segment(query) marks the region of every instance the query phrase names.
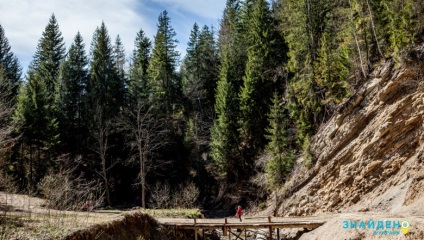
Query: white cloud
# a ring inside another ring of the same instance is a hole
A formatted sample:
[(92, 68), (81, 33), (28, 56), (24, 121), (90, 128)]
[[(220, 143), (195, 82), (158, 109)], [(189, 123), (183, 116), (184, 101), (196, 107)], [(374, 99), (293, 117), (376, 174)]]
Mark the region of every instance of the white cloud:
[(104, 20), (113, 43), (119, 33), (128, 55), (133, 49), (135, 36), (141, 28), (151, 40), (156, 32), (157, 17), (164, 10), (168, 10), (173, 25), (180, 43), (176, 50), (184, 52), (190, 31), (194, 22), (198, 22), (200, 26), (204, 24), (217, 26), (220, 17), (225, 6), (225, 0), (97, 0), (0, 0), (0, 23), (4, 28), (13, 52), (17, 55), (22, 65), (26, 69), (34, 54), (39, 40), (50, 17), (54, 12), (67, 47), (72, 43), (78, 30), (83, 37), (88, 51), (95, 30)]
[(219, 19), (221, 16), (225, 6), (226, 0), (152, 0), (155, 2), (162, 4), (162, 5), (171, 7), (177, 10), (185, 11), (203, 18), (215, 19)]
[(203, 25), (214, 26), (216, 31), (219, 26), (219, 20), (222, 16), (223, 11), (227, 0), (151, 0), (162, 7), (168, 11), (171, 19), (171, 23), (175, 30), (180, 43), (177, 50), (184, 54), (189, 38), (190, 33), (195, 22), (202, 28)]
[(109, 31), (110, 36), (113, 43), (118, 33), (128, 53), (132, 50), (135, 37), (137, 32), (142, 28), (148, 36), (152, 37), (155, 30), (155, 20), (138, 14), (137, 9), (138, 4), (136, 0), (65, 0), (0, 0), (0, 10), (1, 8), (0, 23), (4, 29), (12, 47), (12, 51), (17, 54), (22, 64), (25, 68), (34, 54), (39, 40), (52, 13), (56, 16), (61, 31), (68, 48), (79, 30), (82, 35), (86, 46), (89, 47), (95, 30), (104, 21)]

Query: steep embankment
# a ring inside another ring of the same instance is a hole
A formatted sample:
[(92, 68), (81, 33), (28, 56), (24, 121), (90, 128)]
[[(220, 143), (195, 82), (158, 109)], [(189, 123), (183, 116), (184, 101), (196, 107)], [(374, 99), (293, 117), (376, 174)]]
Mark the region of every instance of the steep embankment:
[(160, 227), (160, 225), (150, 216), (146, 214), (140, 212), (137, 213), (125, 215), (123, 219), (119, 219), (104, 223), (95, 225), (85, 229), (77, 231), (69, 235), (64, 239), (68, 240), (93, 239), (142, 239), (161, 240), (166, 238), (166, 236)]
[(420, 46), (410, 52), (403, 64), (395, 64), (393, 60), (387, 60), (374, 69), (366, 83), (358, 89), (357, 93), (337, 111), (327, 123), (321, 127), (316, 135), (312, 140), (312, 150), (316, 158), (316, 162), (310, 170), (297, 172), (286, 185), (285, 199), (282, 204), (277, 207), (276, 211), (278, 216), (309, 215), (323, 212), (346, 211), (373, 211), (408, 214), (424, 214), (424, 170), (423, 166), (424, 140), (424, 46)]

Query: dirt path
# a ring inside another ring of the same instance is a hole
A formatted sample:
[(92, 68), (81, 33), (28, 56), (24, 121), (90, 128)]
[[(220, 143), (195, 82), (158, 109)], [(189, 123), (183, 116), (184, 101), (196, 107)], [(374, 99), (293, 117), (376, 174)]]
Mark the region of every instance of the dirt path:
[[(272, 222), (303, 221), (325, 221), (324, 225), (312, 231), (302, 234), (301, 239), (309, 240), (310, 239), (424, 239), (424, 216), (396, 213), (370, 212), (354, 212), (330, 213), (324, 213), (314, 216), (303, 217), (271, 218)], [(43, 208), (45, 201), (41, 199), (29, 197), (25, 195), (11, 194), (0, 192), (0, 212), (2, 219), (6, 216), (20, 216), (27, 221), (17, 223), (8, 231), (13, 231), (12, 239), (17, 238), (25, 239), (25, 235), (24, 231), (30, 229), (33, 238), (48, 236), (59, 238), (65, 236), (69, 233), (78, 229), (87, 228), (96, 224), (122, 219), (125, 215), (140, 211), (140, 210), (125, 211), (117, 210), (101, 210), (93, 212), (60, 211)], [(157, 212), (149, 212), (156, 217), (160, 223), (170, 222), (179, 223), (193, 223), (194, 219), (161, 217)], [(269, 221), (267, 217), (252, 217), (246, 216), (243, 221), (245, 223), (261, 223)], [(287, 238), (295, 236), (301, 229), (286, 229), (281, 231), (281, 235)], [(398, 226), (393, 228), (396, 224), (401, 223), (406, 220), (410, 223), (409, 232), (405, 235)], [(197, 219), (197, 223), (224, 223), (225, 219)], [(0, 224), (0, 235), (7, 236), (7, 228)], [(228, 223), (241, 223), (238, 219), (230, 216), (227, 220)], [(50, 232), (46, 232), (46, 224), (48, 228)], [(374, 226), (368, 223), (374, 221)], [(390, 222), (388, 226), (386, 222)]]

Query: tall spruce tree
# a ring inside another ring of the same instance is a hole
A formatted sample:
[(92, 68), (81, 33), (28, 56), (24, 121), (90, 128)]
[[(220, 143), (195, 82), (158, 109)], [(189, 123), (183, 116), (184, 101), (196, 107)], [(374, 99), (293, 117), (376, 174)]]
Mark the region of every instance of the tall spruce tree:
[(192, 108), (195, 108), (198, 113), (201, 109), (208, 111), (209, 109), (213, 109), (215, 90), (218, 77), (218, 65), (217, 46), (212, 31), (210, 31), (209, 27), (204, 26), (201, 31), (196, 23), (195, 23), (192, 29), (187, 49), (187, 54), (184, 60), (184, 74), (183, 91), (185, 95), (189, 100)]
[[(116, 59), (106, 25), (102, 22), (101, 26), (97, 28), (93, 36), (91, 47), (91, 52), (90, 73), (87, 90), (88, 99), (87, 114), (90, 118), (88, 122), (89, 129), (92, 140), (90, 148), (94, 151), (98, 163), (94, 167), (94, 171), (99, 174), (100, 180), (104, 183), (103, 187), (106, 194), (107, 205), (112, 205), (111, 198), (112, 193), (111, 184), (111, 169), (117, 162), (119, 151), (119, 146), (122, 142), (113, 130), (113, 124), (122, 111), (124, 104), (124, 83), (119, 75)], [(110, 148), (116, 146), (113, 150)]]
[(176, 67), (178, 63), (180, 54), (176, 49), (176, 45), (178, 42), (175, 38), (176, 34), (171, 24), (167, 11), (164, 11), (159, 15), (157, 27), (158, 27), (157, 32), (154, 38), (154, 46), (152, 52), (152, 57), (148, 71), (152, 82), (152, 87), (154, 102), (160, 106), (161, 112), (169, 116), (171, 115), (181, 94), (181, 79), (176, 73)]
[(188, 98), (191, 103), (198, 101), (202, 97), (204, 97), (204, 93), (202, 84), (200, 76), (200, 61), (199, 42), (200, 32), (197, 23), (195, 23), (192, 29), (190, 34), (189, 41), (187, 44), (186, 56), (184, 60), (184, 68), (185, 72), (183, 80), (183, 91), (184, 95)]
[(221, 61), (220, 73), (215, 98), (215, 110), (217, 117), (214, 122), (211, 132), (211, 155), (218, 169), (218, 179), (230, 182), (234, 181), (238, 176), (238, 172), (240, 165), (238, 147), (238, 107), (237, 94), (232, 82), (228, 80), (229, 70), (228, 55), (223, 55)]
[(60, 66), (65, 56), (66, 49), (65, 48), (63, 39), (62, 34), (59, 28), (55, 15), (53, 14), (49, 20), (49, 22), (44, 31), (43, 35), (38, 44), (36, 53), (34, 57), (33, 64), (33, 68), (45, 84), (47, 88), (49, 102), (53, 103), (57, 100), (59, 87), (59, 78)]
[[(266, 118), (264, 117), (268, 111), (269, 99), (271, 99), (272, 80), (270, 74), (266, 73), (276, 67), (276, 62), (283, 59), (276, 59), (272, 48), (276, 47), (275, 42), (283, 39), (276, 39), (277, 34), (267, 1), (263, 0), (257, 0), (252, 3), (250, 17), (248, 20), (248, 30), (246, 34), (246, 38), (249, 45), (247, 52), (248, 56), (248, 60), (246, 64), (246, 70), (243, 79), (243, 85), (239, 94), (240, 100), (241, 122), (241, 137), (246, 150), (249, 148), (248, 158), (252, 159), (260, 148), (263, 142), (264, 131), (266, 124)], [(284, 49), (279, 50), (284, 52)]]
[(65, 61), (62, 66), (61, 73), (61, 80), (62, 84), (61, 89), (61, 115), (62, 115), (60, 124), (61, 128), (61, 139), (63, 139), (62, 143), (67, 151), (76, 154), (81, 154), (82, 150), (82, 145), (85, 140), (84, 136), (86, 131), (85, 120), (86, 120), (83, 115), (84, 111), (88, 77), (88, 58), (85, 52), (85, 46), (81, 34), (78, 32), (75, 37), (73, 43), (70, 47)]
[(285, 109), (280, 102), (280, 98), (276, 92), (274, 92), (272, 103), (268, 117), (269, 126), (266, 130), (266, 137), (269, 142), (266, 147), (266, 152), (270, 157), (266, 163), (265, 170), (267, 174), (269, 185), (274, 188), (282, 184), (285, 177), (290, 171), (293, 163), (293, 155), (289, 145), (288, 132), (288, 116), (285, 112)]
[[(58, 115), (59, 78), (60, 66), (64, 58), (65, 52), (63, 38), (59, 29), (59, 26), (54, 15), (52, 15), (38, 44), (36, 53), (27, 73), (27, 83), (23, 88), (19, 96), (15, 115), (15, 119), (19, 124), (20, 128), (19, 131), (22, 135), (22, 144), (24, 144), (21, 157), (29, 156), (31, 168), (31, 173), (29, 179), (30, 187), (35, 187), (35, 183), (39, 181), (44, 175), (49, 167), (53, 165), (53, 159), (56, 151), (52, 151), (53, 147), (57, 146), (59, 142)], [(36, 170), (34, 175), (32, 174), (33, 164)]]
[[(220, 25), (218, 43), (220, 57), (223, 58), (223, 52), (228, 51), (229, 62), (229, 66), (231, 69), (229, 72), (229, 79), (233, 84), (237, 93), (243, 84), (243, 76), (244, 76), (247, 58), (247, 54), (246, 50), (248, 45), (245, 35), (248, 26), (247, 22), (248, 16), (247, 8), (244, 8), (244, 3), (238, 0), (227, 0), (226, 7), (223, 14)], [(223, 48), (229, 48), (226, 50)]]
[[(301, 146), (305, 140), (313, 133), (318, 124), (318, 119), (322, 110), (322, 106), (319, 85), (315, 82), (313, 64), (316, 59), (317, 54), (318, 43), (322, 29), (320, 24), (324, 24), (325, 21), (321, 21), (324, 16), (318, 14), (326, 13), (326, 11), (320, 11), (319, 8), (325, 6), (321, 1), (301, 1), (291, 0), (282, 2), (281, 7), (281, 14), (282, 18), (281, 27), (289, 49), (288, 53), (289, 61), (288, 59), (287, 70), (291, 76), (287, 96), (290, 100), (288, 104), (291, 116), (295, 121), (298, 132), (298, 142)], [(323, 6), (318, 5), (323, 4)]]
[(45, 82), (38, 73), (31, 65), (28, 74), (28, 83), (22, 87), (18, 98), (14, 118), (18, 126), (20, 126), (18, 131), (22, 134), (21, 141), (21, 162), (28, 162), (29, 171), (26, 176), (20, 176), (26, 178), (28, 190), (34, 190), (37, 184), (44, 176), (47, 171), (48, 167), (52, 166), (52, 158), (54, 153), (49, 150), (59, 142), (58, 125), (58, 121), (55, 115), (56, 110), (54, 105), (51, 102), (50, 95)]
[(204, 162), (205, 154), (209, 152), (210, 132), (215, 114), (214, 107), (215, 102), (214, 97), (216, 85), (218, 78), (218, 68), (217, 47), (213, 34), (206, 25), (200, 30), (197, 24), (194, 24), (190, 37), (187, 49), (187, 54), (184, 60), (183, 70), (183, 92), (187, 101), (185, 107), (187, 126), (185, 137), (186, 146), (190, 149), (190, 161), (192, 168), (196, 170), (201, 182), (206, 183), (204, 180), (206, 176), (200, 172), (205, 171), (204, 166)]
[(225, 182), (231, 182), (235, 180), (239, 177), (239, 172), (242, 167), (238, 150), (239, 136), (238, 132), (239, 110), (239, 100), (237, 94), (241, 84), (244, 71), (244, 61), (242, 57), (240, 43), (241, 35), (239, 29), (239, 8), (238, 1), (228, 0), (221, 23), (219, 35), (219, 42), (221, 65), (219, 69), (219, 81), (218, 79), (215, 100), (215, 112), (217, 117), (214, 121), (213, 127), (211, 131), (211, 155), (218, 169), (218, 177)]
[(123, 103), (123, 92), (124, 86), (118, 75), (113, 49), (106, 25), (102, 22), (101, 26), (97, 28), (94, 34), (91, 46), (91, 57), (89, 77), (87, 93), (89, 98), (90, 111), (94, 111), (98, 103), (105, 107), (103, 115), (107, 118), (119, 112), (119, 110)]
[(416, 21), (416, 16), (414, 16), (414, 0), (389, 0), (387, 1), (381, 1), (380, 3), (382, 10), (381, 17), (383, 18), (380, 20), (387, 24), (384, 25), (383, 30), (388, 36), (388, 44), (389, 42), (388, 50), (393, 53), (396, 60), (399, 61), (400, 51), (414, 40), (415, 36), (414, 27)]
[(0, 24), (0, 64), (3, 69), (4, 78), (0, 87), (7, 93), (4, 100), (14, 105), (18, 94), (19, 85), (22, 73), (21, 67), (17, 58), (11, 50), (11, 47), (7, 38), (4, 29)]
[(200, 33), (198, 46), (201, 57), (202, 56), (200, 64), (201, 72), (201, 77), (204, 81), (203, 85), (206, 91), (206, 97), (205, 108), (209, 109), (213, 109), (215, 101), (215, 89), (216, 89), (219, 72), (219, 63), (217, 43), (214, 37), (214, 30), (205, 25), (202, 29)]
[(120, 37), (121, 36), (117, 35), (113, 49), (113, 54), (115, 65), (117, 76), (116, 87), (117, 87), (116, 91), (118, 91), (117, 96), (119, 96), (123, 99), (116, 99), (122, 103), (119, 104), (123, 105), (126, 99), (127, 80), (126, 71), (125, 66), (126, 68), (126, 61), (125, 50)]
[(6, 158), (3, 154), (5, 153), (4, 148), (9, 143), (10, 137), (12, 132), (11, 121), (10, 117), (12, 112), (11, 104), (10, 99), (10, 83), (7, 78), (5, 69), (1, 63), (0, 66), (0, 160), (0, 165), (3, 169), (6, 164)]
[(149, 98), (150, 91), (148, 69), (150, 62), (151, 46), (151, 42), (147, 36), (146, 38), (144, 31), (140, 30), (137, 34), (134, 45), (135, 45), (131, 58), (129, 81), (128, 87), (130, 103), (130, 106), (136, 106), (138, 101)]

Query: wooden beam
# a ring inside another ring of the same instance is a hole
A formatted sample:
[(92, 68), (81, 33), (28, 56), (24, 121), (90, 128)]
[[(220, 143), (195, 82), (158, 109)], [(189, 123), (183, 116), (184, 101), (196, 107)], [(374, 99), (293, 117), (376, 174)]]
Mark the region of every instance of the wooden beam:
[(237, 238), (235, 239), (239, 239), (244, 240), (239, 236), (243, 233), (243, 229), (239, 234), (236, 234), (231, 231), (230, 232), (230, 236), (232, 234), (233, 235)]
[(233, 228), (250, 229), (269, 228), (270, 226), (274, 228), (307, 228), (311, 229), (318, 228), (326, 222), (273, 222), (271, 223), (231, 223), (227, 224), (211, 223), (197, 223), (195, 227), (194, 224), (168, 223), (162, 223), (163, 225), (168, 226), (172, 226), (178, 229), (192, 229), (196, 228), (201, 229), (210, 229)]

